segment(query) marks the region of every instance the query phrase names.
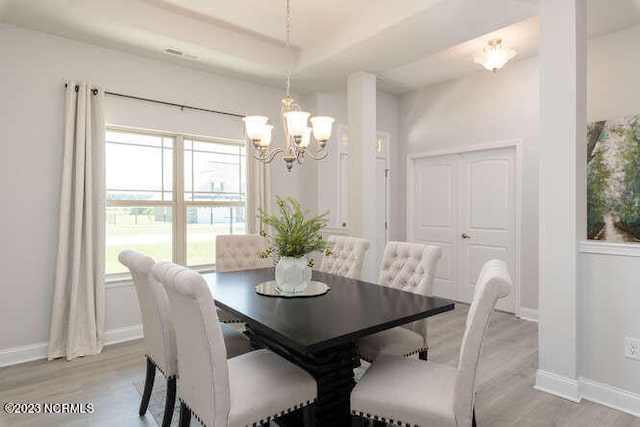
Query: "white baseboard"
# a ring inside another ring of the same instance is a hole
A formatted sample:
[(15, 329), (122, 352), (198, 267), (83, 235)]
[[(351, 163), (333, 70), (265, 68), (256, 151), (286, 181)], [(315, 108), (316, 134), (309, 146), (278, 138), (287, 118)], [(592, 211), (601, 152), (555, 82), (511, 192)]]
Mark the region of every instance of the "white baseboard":
[(640, 418), (640, 395), (609, 385), (600, 383), (586, 378), (580, 378), (580, 392), (582, 397), (587, 400), (592, 401), (635, 416)]
[(143, 328), (141, 323), (136, 325), (130, 326), (108, 330), (105, 333), (105, 345), (109, 345), (123, 342), (141, 338), (143, 337)]
[[(43, 342), (30, 345), (0, 350), (0, 367), (8, 366), (46, 358), (47, 354), (48, 342)], [(113, 329), (105, 331), (105, 346), (141, 338), (143, 335), (142, 324)]]
[(578, 403), (582, 399), (588, 400), (635, 416), (640, 418), (640, 394), (633, 393), (607, 384), (604, 384), (582, 377), (577, 380), (566, 378), (549, 372), (538, 370), (536, 374), (536, 380), (535, 389), (555, 395)]
[(527, 308), (523, 307), (520, 307), (519, 314), (519, 318), (523, 320), (535, 322), (538, 322), (538, 310), (536, 309)]
[(47, 351), (48, 343), (44, 342), (30, 345), (0, 350), (0, 367), (8, 366), (46, 358), (47, 356)]
[(536, 374), (536, 382), (534, 388), (537, 390), (549, 393), (574, 402), (580, 402), (581, 398), (580, 393), (579, 381), (575, 380), (552, 373), (546, 371), (538, 370)]

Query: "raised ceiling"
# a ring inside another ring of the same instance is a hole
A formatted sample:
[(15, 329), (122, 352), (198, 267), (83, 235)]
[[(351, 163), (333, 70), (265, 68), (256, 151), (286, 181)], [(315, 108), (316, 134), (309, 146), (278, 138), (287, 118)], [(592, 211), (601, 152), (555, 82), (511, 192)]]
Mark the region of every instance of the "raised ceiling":
[[(282, 81), (288, 70), (292, 70), (296, 92), (328, 90), (344, 86), (348, 74), (362, 69), (380, 76), (380, 87), (398, 93), (481, 70), (470, 59), (490, 37), (499, 36), (520, 52), (519, 58), (535, 55), (537, 49), (538, 29), (536, 0), (291, 0), (291, 25), (292, 49), (286, 49), (284, 28), (285, 0), (0, 0), (0, 21), (87, 42), (118, 49), (282, 88)], [(640, 23), (639, 0), (590, 0), (590, 32), (598, 35)], [(184, 52), (182, 57), (167, 55), (166, 48)]]

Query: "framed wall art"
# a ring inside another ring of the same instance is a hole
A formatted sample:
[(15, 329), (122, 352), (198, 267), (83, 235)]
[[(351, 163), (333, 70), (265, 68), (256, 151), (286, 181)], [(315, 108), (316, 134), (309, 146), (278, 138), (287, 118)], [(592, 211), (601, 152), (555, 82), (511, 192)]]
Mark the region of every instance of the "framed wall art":
[(595, 121), (588, 124), (587, 141), (587, 216), (588, 239), (598, 240), (616, 243), (640, 243), (640, 116), (630, 116), (619, 119)]

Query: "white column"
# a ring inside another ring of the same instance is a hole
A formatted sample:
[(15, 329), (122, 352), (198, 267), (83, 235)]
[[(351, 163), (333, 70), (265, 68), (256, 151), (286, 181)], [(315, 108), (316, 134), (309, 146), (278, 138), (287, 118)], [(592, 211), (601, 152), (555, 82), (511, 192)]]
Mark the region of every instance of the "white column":
[(366, 257), (361, 279), (376, 282), (378, 277), (378, 269), (374, 261), (376, 251), (375, 245), (375, 224), (376, 192), (380, 190), (375, 188), (375, 148), (376, 126), (376, 75), (364, 72), (358, 72), (348, 76), (348, 84), (349, 180), (348, 228), (349, 235), (368, 239), (372, 245)]
[(585, 238), (586, 218), (585, 176), (586, 148), (586, 3), (582, 0), (540, 0), (541, 35), (540, 40), (540, 170), (540, 239), (539, 368), (536, 378), (536, 388), (575, 401), (580, 401), (578, 382), (577, 325), (578, 241)]

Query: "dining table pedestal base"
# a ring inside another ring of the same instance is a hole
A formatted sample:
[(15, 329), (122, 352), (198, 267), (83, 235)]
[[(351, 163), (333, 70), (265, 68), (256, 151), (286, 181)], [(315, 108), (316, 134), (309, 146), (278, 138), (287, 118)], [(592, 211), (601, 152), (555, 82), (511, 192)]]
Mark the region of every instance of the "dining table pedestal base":
[[(350, 400), (350, 395), (355, 383), (353, 370), (359, 365), (355, 342), (347, 342), (335, 345), (329, 348), (310, 353), (297, 351), (276, 341), (266, 333), (261, 333), (260, 328), (253, 325), (248, 324), (246, 333), (256, 347), (268, 348), (310, 373), (317, 382), (317, 400), (315, 404), (315, 415), (317, 427), (351, 427)], [(285, 419), (283, 424), (288, 424)]]

